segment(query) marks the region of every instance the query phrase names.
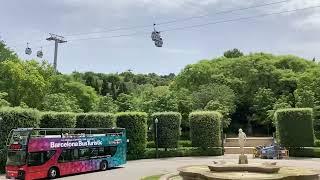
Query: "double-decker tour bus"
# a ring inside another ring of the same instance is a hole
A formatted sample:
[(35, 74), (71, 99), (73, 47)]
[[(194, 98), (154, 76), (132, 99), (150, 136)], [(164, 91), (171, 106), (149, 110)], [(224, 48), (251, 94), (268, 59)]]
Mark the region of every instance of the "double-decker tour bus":
[(27, 180), (43, 178), (53, 179), (61, 176), (91, 171), (102, 170), (126, 164), (127, 141), (125, 129), (119, 128), (88, 128), (86, 129), (76, 128), (19, 128), (11, 130), (7, 142), (8, 150), (6, 166), (6, 176), (10, 179), (23, 179)]

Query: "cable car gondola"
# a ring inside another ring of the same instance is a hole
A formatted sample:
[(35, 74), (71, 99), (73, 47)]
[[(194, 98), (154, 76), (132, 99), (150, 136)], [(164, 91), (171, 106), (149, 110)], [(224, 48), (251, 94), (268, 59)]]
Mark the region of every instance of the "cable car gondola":
[(30, 55), (32, 54), (32, 51), (30, 47), (29, 48), (29, 43), (27, 43), (27, 48), (25, 50), (25, 54)]
[(43, 57), (42, 46), (41, 48), (38, 52), (37, 50), (37, 56), (38, 58), (42, 58)]
[(152, 25), (154, 26), (154, 30), (151, 34), (151, 38), (153, 42), (154, 41), (155, 42), (155, 46), (158, 47), (162, 47), (163, 43), (163, 38), (162, 40), (161, 35), (159, 31), (156, 31), (155, 26), (157, 24)]

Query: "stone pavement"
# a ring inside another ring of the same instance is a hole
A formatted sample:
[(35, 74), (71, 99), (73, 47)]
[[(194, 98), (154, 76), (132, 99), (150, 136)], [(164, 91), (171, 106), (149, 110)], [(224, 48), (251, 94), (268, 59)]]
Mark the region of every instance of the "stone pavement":
[[(154, 159), (142, 160), (130, 161), (122, 167), (102, 172), (94, 172), (71, 176), (59, 178), (65, 180), (97, 180), (101, 179), (122, 180), (138, 180), (142, 177), (147, 176), (175, 172), (178, 167), (189, 165), (198, 165), (209, 164), (215, 161), (224, 160), (230, 162), (238, 162), (238, 155), (229, 154), (224, 156), (212, 157), (186, 157), (172, 158)], [(252, 155), (248, 155), (249, 162), (277, 162), (278, 165), (285, 166), (295, 166), (315, 169), (320, 175), (320, 158), (292, 158), (288, 160), (272, 160), (256, 159), (252, 159)], [(2, 176), (3, 180), (5, 178)]]

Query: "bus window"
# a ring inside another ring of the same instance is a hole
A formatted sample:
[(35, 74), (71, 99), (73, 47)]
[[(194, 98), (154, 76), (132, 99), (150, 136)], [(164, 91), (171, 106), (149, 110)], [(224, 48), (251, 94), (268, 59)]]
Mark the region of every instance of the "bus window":
[(90, 151), (89, 148), (80, 148), (79, 151), (79, 158), (80, 160), (84, 160), (89, 159), (90, 155)]
[(111, 156), (111, 157), (115, 155), (117, 150), (117, 146), (109, 146), (107, 147), (100, 147), (99, 150), (99, 156)]
[(78, 160), (79, 158), (79, 153), (78, 149), (73, 149), (72, 156), (73, 161), (74, 160)]
[(69, 149), (64, 149), (60, 156), (59, 157), (58, 162), (67, 162), (72, 161), (72, 157), (71, 150)]
[(32, 152), (28, 154), (28, 166), (38, 166), (43, 164), (49, 160), (53, 155), (56, 152), (54, 151), (43, 151), (39, 152)]
[(99, 149), (97, 148), (90, 148), (91, 153), (90, 154), (91, 157), (97, 157), (99, 153)]

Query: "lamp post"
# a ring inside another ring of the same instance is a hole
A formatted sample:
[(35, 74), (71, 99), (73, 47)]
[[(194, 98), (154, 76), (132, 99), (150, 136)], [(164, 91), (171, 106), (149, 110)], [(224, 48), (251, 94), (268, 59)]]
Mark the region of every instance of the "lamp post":
[(157, 117), (154, 121), (155, 125), (155, 132), (156, 146), (156, 158), (158, 158), (158, 121)]

